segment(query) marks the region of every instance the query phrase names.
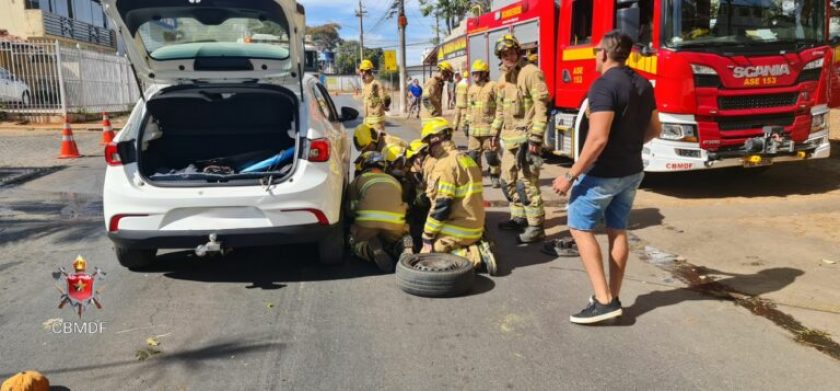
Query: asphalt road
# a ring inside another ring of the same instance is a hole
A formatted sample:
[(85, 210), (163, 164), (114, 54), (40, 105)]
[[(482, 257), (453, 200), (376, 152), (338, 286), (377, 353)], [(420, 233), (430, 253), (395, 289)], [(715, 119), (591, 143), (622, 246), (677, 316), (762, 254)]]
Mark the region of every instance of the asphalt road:
[[(608, 327), (581, 327), (568, 323), (568, 314), (581, 308), (590, 292), (578, 259), (552, 259), (539, 253), (536, 247), (519, 246), (496, 232), (506, 271), (501, 277), (479, 276), (476, 289), (466, 297), (450, 299), (424, 299), (405, 294), (395, 287), (393, 275), (380, 275), (374, 266), (351, 260), (341, 267), (318, 267), (313, 248), (305, 245), (237, 251), (223, 258), (198, 259), (186, 252), (165, 253), (152, 271), (132, 272), (118, 266), (101, 220), (101, 192), (104, 164), (100, 155), (75, 161), (66, 169), (0, 192), (0, 378), (22, 369), (39, 369), (56, 385), (75, 390), (296, 390), (661, 389), (835, 389), (840, 382), (839, 362), (807, 346), (795, 343), (786, 331), (740, 307), (672, 284), (666, 271), (634, 260), (622, 296), (627, 312), (621, 321)], [(57, 333), (42, 324), (52, 319), (77, 320), (69, 310), (57, 310), (59, 296), (49, 275), (61, 265), (66, 267), (78, 253), (107, 273), (101, 311), (91, 307), (82, 320), (104, 322), (102, 333)], [(491, 225), (506, 217), (503, 209), (490, 209)], [(408, 131), (389, 127), (389, 132), (409, 139)], [(338, 104), (354, 105), (349, 97), (340, 97)]]

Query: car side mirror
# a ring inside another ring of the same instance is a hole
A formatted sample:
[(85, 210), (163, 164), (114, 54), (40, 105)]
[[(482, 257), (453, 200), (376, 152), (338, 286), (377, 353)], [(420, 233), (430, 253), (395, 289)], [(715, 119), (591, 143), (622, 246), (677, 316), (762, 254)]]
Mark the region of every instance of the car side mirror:
[(359, 115), (359, 111), (355, 109), (348, 107), (341, 107), (341, 119), (340, 117), (341, 122), (349, 121), (357, 119)]

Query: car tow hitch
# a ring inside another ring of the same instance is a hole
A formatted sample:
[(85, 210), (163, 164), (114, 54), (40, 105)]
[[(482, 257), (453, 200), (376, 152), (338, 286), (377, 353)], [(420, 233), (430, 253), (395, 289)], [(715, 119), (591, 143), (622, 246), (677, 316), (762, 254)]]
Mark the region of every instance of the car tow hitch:
[(209, 235), (209, 240), (207, 243), (199, 245), (195, 248), (195, 254), (199, 257), (203, 257), (209, 254), (214, 255), (224, 255), (226, 251), (222, 246), (221, 242), (217, 240), (217, 235), (213, 233)]

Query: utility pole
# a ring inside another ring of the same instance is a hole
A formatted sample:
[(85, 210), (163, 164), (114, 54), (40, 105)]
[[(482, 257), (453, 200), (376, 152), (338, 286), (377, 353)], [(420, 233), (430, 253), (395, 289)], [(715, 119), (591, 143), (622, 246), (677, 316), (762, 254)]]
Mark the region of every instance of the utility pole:
[(406, 97), (407, 93), (406, 84), (407, 73), (406, 52), (405, 30), (407, 25), (407, 19), (405, 15), (405, 8), (404, 6), (405, 0), (399, 0), (399, 13), (398, 18), (399, 40), (399, 47), (400, 49), (398, 58), (399, 60), (399, 71), (400, 113), (405, 113), (407, 108), (406, 105)]
[(435, 12), (436, 25), (435, 29), (436, 35), (437, 45), (439, 45), (441, 44), (440, 39), (440, 23), (439, 17), (441, 16), (437, 13), (439, 12)]
[(368, 12), (364, 10), (362, 4), (362, 0), (359, 0), (358, 6), (358, 10), (356, 11), (356, 15), (359, 19), (360, 47), (360, 56), (359, 63), (364, 59), (364, 44), (363, 21), (363, 16)]

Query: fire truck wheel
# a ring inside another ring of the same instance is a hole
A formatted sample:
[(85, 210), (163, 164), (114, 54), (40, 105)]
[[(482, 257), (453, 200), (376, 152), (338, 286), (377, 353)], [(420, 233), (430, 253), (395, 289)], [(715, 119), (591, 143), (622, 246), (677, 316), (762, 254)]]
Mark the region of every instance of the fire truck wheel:
[(156, 249), (131, 249), (120, 247), (115, 247), (116, 256), (120, 264), (125, 267), (132, 270), (137, 269), (141, 269), (150, 266), (156, 259)]
[(403, 256), (399, 260), (395, 271), (397, 286), (404, 291), (413, 295), (427, 297), (451, 297), (463, 294), (470, 290), (474, 284), (475, 274), (474, 267), (468, 259), (451, 254), (441, 253), (433, 253), (429, 254), (416, 254)]

